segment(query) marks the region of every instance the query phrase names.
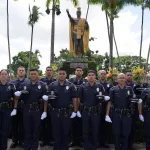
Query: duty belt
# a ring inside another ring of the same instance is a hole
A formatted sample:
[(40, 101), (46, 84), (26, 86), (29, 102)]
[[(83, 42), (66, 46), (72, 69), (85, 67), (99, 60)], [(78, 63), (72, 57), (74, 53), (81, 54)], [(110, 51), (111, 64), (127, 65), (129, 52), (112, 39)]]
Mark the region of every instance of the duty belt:
[(144, 105), (144, 109), (145, 113), (146, 111), (150, 111), (150, 106), (148, 105)]
[(88, 111), (88, 115), (92, 115), (95, 114), (93, 115), (101, 114), (101, 109), (102, 111), (101, 106), (102, 106), (100, 102), (98, 105), (94, 106), (83, 106), (83, 110), (86, 111)]
[(39, 103), (35, 102), (34, 102), (30, 104), (24, 104), (24, 108), (35, 109), (39, 109), (40, 107)]
[(72, 114), (73, 110), (73, 105), (70, 105), (66, 108), (62, 108), (58, 109), (60, 108), (56, 108), (52, 107), (49, 103), (48, 108), (49, 112), (51, 113), (52, 112), (56, 112), (59, 118), (60, 115), (62, 115), (66, 117), (69, 115), (70, 116)]
[(0, 102), (0, 107), (1, 111), (3, 109), (13, 109), (13, 102), (3, 102), (1, 104)]
[(118, 113), (119, 113), (120, 117), (125, 116), (131, 117), (129, 116), (131, 116), (130, 111), (129, 109), (124, 109), (118, 108), (114, 108), (114, 111)]

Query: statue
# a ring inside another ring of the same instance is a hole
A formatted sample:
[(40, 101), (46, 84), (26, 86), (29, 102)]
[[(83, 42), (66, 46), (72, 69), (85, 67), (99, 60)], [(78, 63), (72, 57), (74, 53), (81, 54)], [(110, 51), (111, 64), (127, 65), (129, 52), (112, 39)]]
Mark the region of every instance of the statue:
[(70, 32), (69, 30), (70, 34), (69, 32), (70, 44), (70, 50), (76, 58), (77, 57), (82, 57), (85, 52), (87, 52), (87, 51), (89, 47), (88, 48), (89, 36), (89, 27), (88, 23), (85, 18), (80, 18), (81, 16), (81, 8), (77, 8), (77, 18), (72, 18), (69, 12), (69, 9), (66, 10), (67, 13), (70, 20)]

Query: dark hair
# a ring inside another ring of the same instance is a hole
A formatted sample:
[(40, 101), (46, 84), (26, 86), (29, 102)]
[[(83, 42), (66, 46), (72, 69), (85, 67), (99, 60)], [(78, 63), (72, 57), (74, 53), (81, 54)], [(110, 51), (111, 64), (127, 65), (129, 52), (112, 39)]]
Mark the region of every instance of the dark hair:
[(96, 77), (96, 72), (94, 70), (90, 70), (87, 72), (87, 76), (89, 73), (94, 73)]
[(128, 74), (126, 73), (132, 73), (132, 71), (131, 70), (128, 70), (124, 73)]
[(3, 71), (6, 71), (8, 75), (8, 70), (7, 69), (3, 69), (0, 71), (0, 75)]
[(32, 71), (35, 71), (39, 73), (39, 72), (37, 68), (34, 68), (30, 69), (30, 73)]
[(59, 71), (65, 71), (67, 73), (65, 69), (64, 68), (60, 68)]
[(52, 69), (53, 71), (53, 68), (49, 66), (45, 68), (47, 69), (45, 70), (49, 69)]
[(82, 67), (78, 66), (77, 66), (75, 70), (80, 69), (82, 69), (83, 71)]

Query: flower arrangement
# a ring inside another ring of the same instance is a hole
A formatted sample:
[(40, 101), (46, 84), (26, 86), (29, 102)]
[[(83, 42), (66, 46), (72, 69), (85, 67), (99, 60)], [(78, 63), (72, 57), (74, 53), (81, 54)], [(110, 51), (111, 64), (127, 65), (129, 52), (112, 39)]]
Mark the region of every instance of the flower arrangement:
[(107, 75), (107, 81), (109, 81), (111, 83), (117, 82), (117, 79), (119, 72), (117, 68), (112, 68), (114, 69), (110, 68), (109, 69)]
[(144, 67), (142, 68), (141, 69), (139, 65), (138, 67), (133, 69), (132, 74), (133, 72), (133, 80), (140, 84), (143, 82), (144, 82), (144, 81), (146, 78), (146, 70), (145, 72)]

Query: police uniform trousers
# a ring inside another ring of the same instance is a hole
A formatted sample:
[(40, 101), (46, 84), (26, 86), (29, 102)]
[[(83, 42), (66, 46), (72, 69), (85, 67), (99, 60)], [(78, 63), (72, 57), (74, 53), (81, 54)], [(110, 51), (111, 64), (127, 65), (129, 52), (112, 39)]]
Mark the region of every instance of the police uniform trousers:
[(45, 119), (41, 121), (41, 132), (40, 137), (41, 135), (41, 141), (46, 144), (48, 144), (53, 141), (52, 134), (52, 125), (49, 113), (47, 113), (48, 115), (46, 119), (45, 117)]
[(144, 125), (145, 129), (146, 141), (146, 150), (150, 150), (150, 111), (145, 111), (144, 116)]
[(10, 115), (12, 110), (6, 109), (4, 110), (0, 110), (0, 150), (6, 150), (7, 148), (7, 142), (10, 131), (11, 125), (11, 117)]
[(136, 123), (138, 116), (137, 118), (138, 114), (138, 112), (137, 114), (138, 110), (137, 106), (136, 104), (134, 115), (133, 113), (132, 117), (131, 130), (128, 141), (128, 145), (129, 149), (132, 149), (134, 143), (135, 137), (136, 127)]
[(38, 148), (39, 135), (40, 129), (41, 118), (42, 112), (41, 110), (37, 109), (24, 108), (23, 115), (24, 128), (25, 132), (25, 150), (30, 150), (30, 149), (35, 150), (39, 149)]
[(75, 143), (77, 145), (81, 143), (82, 141), (82, 119), (76, 116), (76, 117), (72, 119), (71, 126), (71, 135), (72, 137), (71, 136), (73, 143)]
[(128, 148), (128, 139), (130, 134), (131, 128), (132, 119), (131, 116), (122, 116), (117, 112), (113, 111), (112, 118), (112, 130), (114, 138), (115, 146), (115, 150), (127, 150)]
[(100, 122), (101, 125), (99, 126), (101, 126), (99, 134), (100, 134), (99, 137), (100, 135), (99, 139), (100, 141), (100, 145), (108, 144), (109, 129), (110, 123), (106, 122), (105, 119), (106, 113), (106, 109), (107, 103), (105, 102), (103, 103), (102, 104), (102, 112), (100, 116), (101, 121)]
[(89, 112), (85, 110), (83, 110), (82, 115), (83, 131), (83, 139), (84, 145), (83, 143), (84, 150), (96, 150), (98, 145), (99, 130), (100, 126), (100, 114), (89, 114)]
[(24, 143), (24, 132), (23, 117), (23, 109), (22, 112), (19, 108), (17, 111), (17, 114), (16, 115), (12, 117), (12, 139), (13, 143), (19, 143), (17, 142), (21, 143)]
[(52, 133), (54, 140), (54, 150), (67, 150), (69, 149), (68, 144), (69, 133), (71, 125), (71, 120), (70, 115), (65, 116), (63, 115), (59, 115), (57, 112), (53, 111), (52, 110), (51, 115), (52, 129)]

